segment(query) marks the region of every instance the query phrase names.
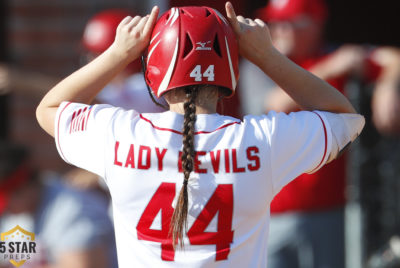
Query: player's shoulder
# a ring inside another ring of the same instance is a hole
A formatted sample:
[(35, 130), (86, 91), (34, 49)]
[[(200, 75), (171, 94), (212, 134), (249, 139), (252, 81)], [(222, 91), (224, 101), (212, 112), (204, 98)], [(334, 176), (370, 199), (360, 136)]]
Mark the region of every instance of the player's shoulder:
[(261, 129), (268, 132), (273, 132), (277, 127), (282, 128), (290, 128), (291, 126), (300, 125), (306, 126), (312, 124), (316, 121), (319, 121), (320, 116), (320, 112), (312, 111), (302, 111), (287, 113), (281, 112), (271, 111), (266, 114), (260, 115), (248, 115), (244, 116), (243, 123), (245, 127), (251, 127)]
[[(299, 111), (287, 113), (282, 112), (270, 111), (266, 114), (258, 115), (248, 115), (244, 116), (244, 122), (265, 121), (286, 120), (300, 119), (317, 116), (316, 115), (317, 111)], [(318, 111), (318, 113), (322, 113), (320, 112)]]
[(115, 106), (108, 104), (96, 104), (92, 106), (92, 112), (94, 117), (97, 117), (98, 120), (117, 119), (131, 119), (138, 116), (139, 114), (138, 112), (133, 109), (126, 109), (121, 107)]
[(278, 118), (284, 117), (288, 114), (283, 113), (279, 113), (274, 111), (271, 111), (266, 114), (256, 115), (249, 114), (244, 116), (243, 119), (244, 126), (245, 125), (257, 125), (259, 124), (272, 122), (272, 121), (277, 119)]

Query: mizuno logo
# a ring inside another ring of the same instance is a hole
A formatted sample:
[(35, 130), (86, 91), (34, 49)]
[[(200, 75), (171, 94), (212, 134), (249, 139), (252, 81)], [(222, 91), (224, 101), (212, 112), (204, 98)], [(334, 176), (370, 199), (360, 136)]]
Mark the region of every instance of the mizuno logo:
[(208, 42), (198, 42), (195, 44), (199, 46), (196, 47), (196, 50), (211, 50), (211, 47), (206, 47), (207, 44), (211, 43), (211, 41), (206, 41)]

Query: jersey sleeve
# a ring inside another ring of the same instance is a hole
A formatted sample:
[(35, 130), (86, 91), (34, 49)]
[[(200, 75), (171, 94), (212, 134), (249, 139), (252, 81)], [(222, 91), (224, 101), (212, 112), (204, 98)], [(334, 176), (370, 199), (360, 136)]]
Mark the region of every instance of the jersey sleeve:
[(104, 178), (105, 174), (105, 152), (106, 138), (110, 124), (117, 114), (119, 112), (124, 110), (108, 105), (95, 105), (91, 106), (82, 104), (67, 102), (63, 102), (58, 109), (55, 121), (55, 140), (58, 152), (62, 159), (68, 163), (87, 170), (96, 174)]
[(331, 128), (323, 113), (317, 112), (300, 112), (292, 113), (288, 115), (283, 113), (273, 114), (269, 123), (270, 158), (271, 163), (272, 181), (275, 195), (288, 183), (303, 173), (311, 173), (315, 172), (325, 164), (330, 154), (332, 139)]

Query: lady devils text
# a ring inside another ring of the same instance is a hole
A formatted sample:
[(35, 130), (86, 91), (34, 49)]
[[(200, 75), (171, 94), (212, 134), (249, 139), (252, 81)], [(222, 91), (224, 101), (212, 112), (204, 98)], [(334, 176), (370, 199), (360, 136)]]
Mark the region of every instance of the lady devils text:
[[(255, 146), (248, 146), (245, 151), (245, 159), (239, 162), (237, 149), (230, 148), (228, 149), (220, 149), (212, 151), (196, 151), (194, 158), (194, 172), (199, 173), (205, 173), (212, 172), (216, 174), (220, 172), (231, 173), (239, 173), (249, 171), (255, 171), (259, 170), (260, 166), (259, 148)], [(153, 147), (142, 145), (126, 144), (122, 144), (118, 141), (115, 141), (114, 165), (126, 168), (146, 170), (152, 168), (152, 165), (156, 165), (159, 171), (163, 171), (163, 162), (166, 154), (168, 154), (168, 149), (164, 148)], [(183, 172), (181, 158), (182, 152), (178, 152), (176, 156), (177, 167), (179, 172)], [(210, 163), (207, 168), (206, 163)]]

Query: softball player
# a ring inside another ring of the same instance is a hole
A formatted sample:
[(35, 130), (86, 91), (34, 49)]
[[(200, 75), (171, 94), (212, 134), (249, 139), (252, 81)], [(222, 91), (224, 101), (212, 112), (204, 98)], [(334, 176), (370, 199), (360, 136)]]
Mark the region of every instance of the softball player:
[[(332, 159), (361, 132), (365, 119), (356, 113), (346, 98), (329, 85), (292, 63), (272, 46), (267, 26), (262, 21), (247, 19), (235, 15), (232, 5), (228, 2), (226, 6), (228, 20), (215, 10), (207, 7), (191, 7), (173, 8), (160, 17), (157, 23), (158, 7), (154, 8), (149, 16), (124, 19), (118, 27), (114, 44), (93, 61), (69, 76), (57, 85), (44, 97), (37, 110), (38, 122), (54, 138), (61, 157), (69, 163), (89, 170), (103, 177), (109, 188), (112, 197), (119, 266), (125, 267), (265, 267), (270, 202), (283, 186), (302, 173), (315, 171)], [(218, 99), (234, 94), (238, 76), (238, 53), (257, 65), (301, 105), (310, 111), (288, 114), (270, 113), (264, 116), (246, 116), (243, 121), (215, 113)], [(131, 61), (137, 59), (148, 46), (145, 77), (155, 96), (165, 96), (170, 108), (165, 113), (140, 114), (133, 109), (128, 111), (107, 105), (88, 105), (98, 92)]]

